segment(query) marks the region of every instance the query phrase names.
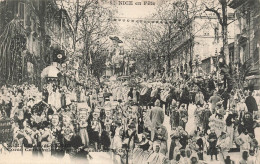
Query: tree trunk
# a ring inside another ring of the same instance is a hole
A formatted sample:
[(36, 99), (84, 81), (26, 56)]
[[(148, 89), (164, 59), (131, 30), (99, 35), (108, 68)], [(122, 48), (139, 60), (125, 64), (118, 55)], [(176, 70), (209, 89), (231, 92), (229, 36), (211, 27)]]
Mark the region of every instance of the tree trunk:
[(222, 6), (222, 13), (223, 17), (222, 30), (223, 46), (223, 51), (225, 59), (225, 62), (228, 66), (229, 64), (229, 55), (228, 40), (228, 31), (227, 27), (228, 29), (227, 18), (227, 1), (225, 0), (221, 0), (220, 2)]
[(167, 49), (167, 68), (166, 66), (167, 70), (165, 70), (167, 74), (168, 73), (170, 72), (171, 64), (170, 62), (171, 58), (170, 59), (171, 53), (170, 55), (171, 47), (171, 26), (169, 26), (169, 43)]
[(40, 1), (40, 6), (41, 10), (39, 10), (39, 18), (40, 30), (41, 36), (43, 39), (41, 41), (40, 59), (40, 61), (37, 72), (37, 78), (40, 79), (37, 83), (40, 88), (41, 89), (42, 89), (41, 72), (45, 66), (45, 62), (44, 60), (46, 53), (45, 41), (46, 39), (45, 34), (46, 36), (45, 25), (45, 17), (46, 1)]

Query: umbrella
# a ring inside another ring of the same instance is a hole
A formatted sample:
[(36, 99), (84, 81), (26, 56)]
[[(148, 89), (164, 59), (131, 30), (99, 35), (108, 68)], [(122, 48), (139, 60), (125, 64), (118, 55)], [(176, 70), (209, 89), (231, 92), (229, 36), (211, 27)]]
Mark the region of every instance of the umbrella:
[(44, 68), (41, 74), (41, 78), (48, 77), (53, 77), (57, 78), (59, 73), (60, 73), (59, 69), (57, 67), (53, 66), (49, 66), (45, 68)]

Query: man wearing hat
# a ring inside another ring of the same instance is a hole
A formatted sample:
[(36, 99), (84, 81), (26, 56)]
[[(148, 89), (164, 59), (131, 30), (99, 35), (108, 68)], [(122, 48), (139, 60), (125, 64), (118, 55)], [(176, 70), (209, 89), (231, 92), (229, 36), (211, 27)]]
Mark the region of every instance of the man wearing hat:
[(161, 145), (160, 141), (155, 141), (153, 145), (153, 151), (154, 151), (149, 157), (147, 161), (148, 164), (155, 164), (164, 163), (166, 159), (166, 158), (161, 152), (160, 154)]
[(155, 107), (152, 108), (150, 113), (150, 117), (151, 123), (152, 124), (151, 127), (152, 131), (151, 129), (151, 139), (153, 142), (154, 138), (155, 130), (156, 126), (158, 126), (162, 124), (163, 124), (164, 120), (164, 112), (162, 108), (160, 106), (160, 101), (158, 98), (155, 102)]
[(208, 131), (210, 127), (209, 126), (209, 121), (210, 123), (209, 119), (212, 114), (209, 108), (209, 104), (207, 102), (207, 105), (206, 103), (203, 111), (202, 114), (202, 125), (204, 133), (204, 134), (208, 132), (206, 131)]
[(213, 160), (213, 155), (215, 155), (216, 159), (217, 160), (218, 160), (217, 155), (217, 149), (216, 144), (217, 146), (217, 141), (218, 139), (214, 129), (211, 129), (210, 131), (210, 135), (209, 133), (207, 141), (209, 142), (209, 146), (208, 150), (210, 155), (211, 155), (211, 160)]

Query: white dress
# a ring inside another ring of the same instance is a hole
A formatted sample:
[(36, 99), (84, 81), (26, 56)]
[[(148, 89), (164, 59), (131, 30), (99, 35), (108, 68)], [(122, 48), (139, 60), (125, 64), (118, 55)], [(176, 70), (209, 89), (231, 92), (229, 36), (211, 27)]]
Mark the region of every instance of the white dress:
[(49, 91), (48, 102), (48, 104), (52, 105), (50, 106), (55, 106), (55, 92), (51, 91)]
[(85, 102), (87, 98), (86, 97), (86, 93), (84, 89), (83, 89), (80, 94), (80, 100), (81, 102)]
[(186, 130), (188, 134), (194, 134), (195, 130), (197, 129), (196, 124), (196, 120), (194, 114), (194, 110), (195, 106), (193, 105), (189, 105), (193, 108), (191, 109), (189, 109), (188, 112), (188, 121), (186, 125), (187, 128), (184, 130)]
[(62, 105), (61, 104), (61, 93), (57, 90), (55, 93), (55, 97), (54, 101), (55, 103), (55, 107), (56, 109), (60, 109)]

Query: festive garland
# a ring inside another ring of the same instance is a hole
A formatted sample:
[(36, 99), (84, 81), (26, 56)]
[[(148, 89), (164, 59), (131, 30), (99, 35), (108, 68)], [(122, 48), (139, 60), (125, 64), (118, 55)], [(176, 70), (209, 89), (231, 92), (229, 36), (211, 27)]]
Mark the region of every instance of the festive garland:
[(0, 37), (1, 42), (0, 47), (0, 75), (3, 83), (17, 83), (21, 82), (22, 78), (23, 78), (22, 71), (24, 63), (22, 63), (22, 51), (25, 50), (26, 46), (26, 42), (25, 31), (21, 26), (18, 20), (16, 19), (13, 20), (7, 24), (1, 36)]

